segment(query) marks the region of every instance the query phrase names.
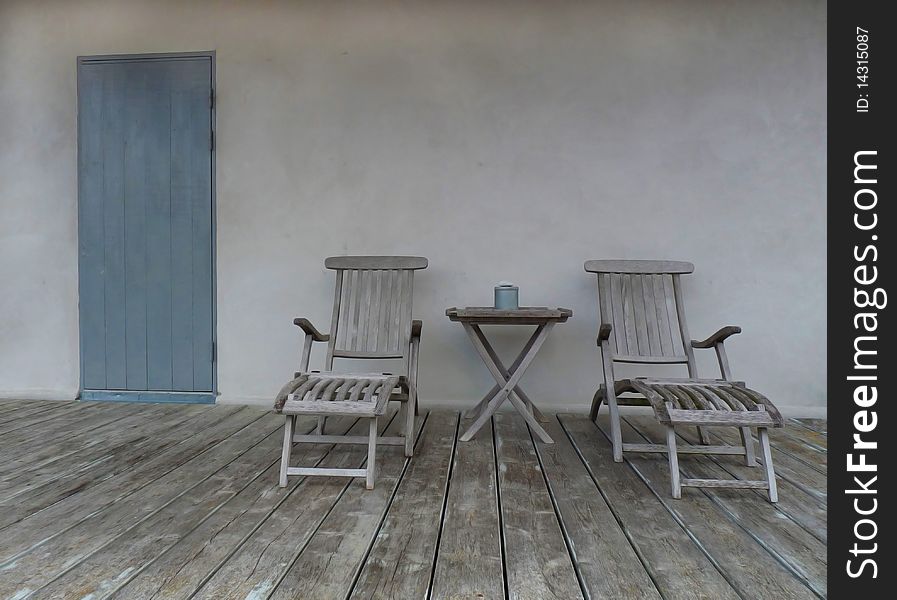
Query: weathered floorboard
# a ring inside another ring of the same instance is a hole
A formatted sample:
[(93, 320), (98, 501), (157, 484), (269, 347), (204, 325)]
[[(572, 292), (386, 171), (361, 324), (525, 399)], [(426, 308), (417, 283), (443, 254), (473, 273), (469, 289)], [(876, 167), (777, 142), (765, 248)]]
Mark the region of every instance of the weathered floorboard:
[[(350, 588), (363, 563), (399, 482), (410, 460), (404, 457), (403, 447), (388, 446), (378, 453), (376, 488), (368, 491), (360, 480), (353, 480), (325, 518), (278, 583), (271, 596), (272, 600), (291, 600), (297, 598), (325, 598), (338, 597)], [(426, 414), (415, 420), (423, 423), (414, 426), (421, 436), (427, 428)]]
[(140, 494), (114, 504), (109, 508), (94, 514), (52, 539), (35, 547), (15, 560), (16, 569), (0, 570), (0, 596), (20, 593), (25, 589), (35, 589), (64, 574), (92, 554), (169, 504), (173, 500), (200, 484), (210, 475), (238, 458), (250, 448), (272, 433), (280, 420), (268, 414), (264, 425), (254, 423), (260, 419), (253, 419), (214, 446), (214, 452), (206, 452), (193, 458), (141, 490)]
[(794, 435), (793, 428), (770, 428), (769, 432), (771, 444), (780, 451), (790, 455), (824, 474), (827, 470), (827, 451), (820, 446), (807, 442)]
[(150, 436), (141, 444), (125, 445), (110, 454), (103, 460), (96, 460), (74, 472), (67, 473), (55, 478), (40, 478), (32, 486), (27, 482), (17, 491), (0, 500), (0, 528), (6, 527), (42, 510), (70, 497), (75, 493), (80, 493), (121, 473), (127, 472), (134, 464), (140, 464), (146, 459), (176, 445), (183, 440), (183, 432), (178, 430), (189, 427), (189, 422), (183, 422), (170, 429), (154, 436)]
[(414, 458), (401, 482), (350, 596), (356, 598), (402, 600), (408, 598), (425, 598), (430, 584), (444, 500), (448, 483), (449, 468), (458, 432), (458, 414), (441, 411), (428, 413), (427, 431), (416, 448)]
[(101, 417), (93, 416), (79, 426), (69, 426), (61, 433), (50, 438), (41, 432), (30, 439), (15, 443), (15, 447), (9, 447), (0, 439), (0, 447), (3, 451), (3, 460), (0, 464), (0, 472), (5, 480), (10, 473), (18, 474), (25, 470), (33, 470), (66, 457), (75, 453), (105, 442), (109, 432), (117, 432), (128, 427), (135, 422), (148, 424), (158, 416), (169, 414), (184, 419), (191, 413), (181, 414), (162, 411), (155, 405), (128, 404), (117, 410), (104, 411)]
[(571, 437), (601, 492), (664, 598), (671, 599), (734, 600), (740, 597), (718, 569), (718, 564), (707, 555), (699, 541), (692, 537), (656, 498), (645, 484), (627, 464), (614, 463), (611, 445), (599, 429), (584, 416), (562, 415), (560, 420), (563, 427)]
[[(650, 488), (659, 500), (694, 538), (699, 539), (702, 547), (715, 561), (726, 578), (743, 597), (790, 599), (816, 598), (816, 594), (789, 571), (760, 544), (729, 519), (721, 508), (699, 489), (684, 489), (681, 500), (670, 500), (670, 475), (669, 468), (665, 461), (659, 461), (654, 457), (631, 453), (626, 456), (625, 460)], [(626, 426), (622, 431), (624, 442), (634, 443), (642, 439)], [(600, 429), (609, 437), (609, 423), (605, 414), (599, 419)]]
[(784, 434), (796, 439), (817, 450), (823, 452), (827, 452), (827, 435), (807, 427), (803, 426), (800, 422), (793, 419), (786, 420), (786, 425), (783, 429)]
[[(801, 487), (795, 485), (777, 473), (777, 482), (779, 493), (778, 509), (803, 527), (824, 544), (827, 539), (827, 505), (814, 494)], [(733, 477), (748, 480), (756, 479), (761, 468), (758, 463), (753, 467), (748, 467), (740, 457), (724, 457), (708, 456), (708, 458)], [(682, 439), (690, 444), (700, 444), (697, 433), (691, 428), (679, 427), (676, 431)], [(650, 417), (627, 417), (626, 420), (638, 428), (643, 423), (651, 420)], [(753, 490), (754, 495), (765, 500), (768, 498), (766, 490)]]
[[(5, 497), (0, 532), (0, 597), (140, 600), (332, 598), (572, 598), (646, 600), (825, 597), (825, 496), (822, 433), (790, 421), (780, 433), (787, 447), (775, 446), (780, 503), (770, 505), (763, 490), (686, 489), (681, 500), (671, 500), (665, 454), (627, 454), (625, 463), (614, 463), (608, 437), (585, 416), (552, 417), (545, 426), (555, 444), (540, 443), (516, 413), (500, 413), (467, 444), (457, 437), (471, 423), (454, 412), (428, 412), (418, 434), (415, 456), (406, 461), (400, 447), (379, 447), (376, 489), (366, 492), (362, 480), (315, 476), (290, 478), (285, 489), (277, 485), (283, 417), (252, 408), (85, 403), (35, 407), (33, 403), (0, 401), (0, 417), (9, 416), (7, 435), (0, 435), (0, 498)], [(362, 468), (367, 458), (365, 445), (296, 444), (293, 465)], [(708, 457), (682, 456), (681, 469), (688, 478), (757, 479), (758, 473), (737, 456)], [(637, 416), (625, 418), (622, 432), (630, 442), (660, 441), (664, 432), (653, 419)], [(341, 417), (328, 420), (329, 431), (365, 433), (367, 422)], [(389, 415), (379, 422), (385, 433), (396, 433), (403, 425)], [(694, 428), (680, 428), (680, 439), (696, 442)], [(722, 428), (711, 433), (715, 439), (738, 437)], [(299, 421), (304, 432), (316, 426), (312, 418)]]
[(64, 402), (47, 402), (44, 406), (28, 411), (28, 415), (20, 415), (0, 425), (0, 440), (15, 439), (12, 435), (18, 432), (27, 436), (31, 437), (40, 433), (40, 428), (34, 429), (35, 425), (46, 423), (54, 430), (65, 425), (68, 419), (74, 418), (83, 411), (90, 412), (98, 410), (96, 403)]
[[(808, 493), (813, 495), (822, 502), (827, 502), (827, 480), (823, 470), (808, 465), (805, 461), (794, 456), (790, 453), (782, 450), (777, 444), (771, 442), (771, 448), (774, 466), (777, 476), (787, 480), (803, 489)], [(714, 428), (709, 431), (710, 438), (721, 440), (727, 444), (741, 444), (739, 434), (731, 428)]]
[(8, 543), (0, 549), (0, 566), (37, 547), (48, 542), (89, 518), (104, 514), (104, 509), (135, 495), (139, 498), (145, 487), (174, 471), (179, 467), (226, 440), (233, 434), (262, 417), (261, 413), (239, 409), (234, 412), (221, 411), (223, 418), (210, 420), (205, 429), (189, 436), (171, 448), (119, 475), (108, 479), (86, 490), (71, 494), (67, 498), (25, 518), (3, 530), (2, 534)]
[[(726, 515), (753, 538), (775, 558), (822, 598), (826, 596), (826, 546), (781, 510), (779, 506), (766, 502), (758, 502), (758, 495), (745, 493), (735, 490), (708, 488), (703, 492), (719, 506)], [(697, 455), (680, 456), (679, 468), (686, 478), (731, 479), (731, 475), (708, 458)], [(623, 428), (629, 428), (649, 442), (659, 443), (665, 439), (665, 429), (653, 420), (644, 419), (635, 427), (624, 421)], [(729, 462), (734, 462), (734, 457), (727, 457)]]
[[(295, 517), (300, 511), (292, 509), (286, 502), (294, 502), (300, 499), (310, 502), (303, 486), (301, 494), (296, 491), (307, 483), (305, 476), (290, 478), (287, 488), (279, 488), (279, 463), (274, 464), (260, 477), (224, 504), (221, 508), (161, 554), (147, 563), (116, 591), (113, 597), (122, 599), (139, 598), (147, 600), (161, 598), (171, 600), (188, 598), (226, 565), (231, 557), (244, 555), (245, 544), (255, 532), (269, 520), (289, 516)], [(317, 466), (334, 446), (330, 444), (302, 444), (294, 447), (292, 461), (294, 465)], [(335, 417), (328, 421), (328, 429), (335, 433), (346, 433), (357, 420), (347, 417)], [(224, 572), (231, 573), (230, 566)]]
[(811, 430), (819, 432), (823, 435), (827, 435), (827, 422), (825, 419), (809, 418), (800, 418), (791, 420), (798, 424)]
[(73, 410), (45, 412), (39, 426), (29, 426), (10, 431), (0, 437), (0, 445), (5, 451), (2, 457), (3, 464), (7, 461), (40, 448), (52, 448), (48, 441), (59, 441), (80, 433), (131, 414), (135, 414), (156, 409), (155, 405), (114, 405), (107, 408), (98, 406), (94, 403), (79, 403), (80, 410)]
[[(442, 531), (430, 597), (435, 599), (476, 598), (504, 598), (503, 558), (497, 498), (497, 485), (492, 427), (483, 427), (470, 442), (458, 442), (452, 469), (452, 476), (447, 494), (446, 507), (441, 526)], [(466, 431), (474, 419), (461, 419), (460, 431)]]
[(508, 594), (510, 598), (554, 598), (564, 600), (584, 597), (582, 592), (539, 465), (532, 439), (523, 420), (507, 413), (499, 413), (494, 416), (495, 442), (499, 471), (499, 492), (503, 524)]
[[(73, 569), (67, 571), (39, 590), (40, 594), (53, 598), (73, 598), (88, 595), (100, 597), (118, 588), (144, 565), (175, 544), (196, 525), (201, 523), (245, 488), (266, 473), (273, 477), (281, 441), (280, 430), (274, 430), (257, 444), (254, 439), (247, 439), (242, 453), (218, 470), (204, 478), (168, 503), (129, 529), (125, 529), (100, 549), (88, 555)], [(197, 478), (204, 477), (199, 472)]]
[[(547, 477), (551, 494), (554, 499), (582, 581), (592, 599), (628, 599), (659, 600), (661, 596), (610, 508), (593, 481), (557, 420), (553, 419), (544, 425), (555, 444), (535, 443), (543, 473)], [(606, 565), (614, 565), (611, 570)]]
[(3, 484), (9, 491), (9, 497), (14, 497), (32, 489), (36, 489), (48, 482), (78, 477), (80, 487), (89, 483), (81, 475), (89, 469), (95, 477), (106, 477), (105, 467), (114, 465), (116, 460), (128, 451), (154, 443), (163, 435), (174, 436), (174, 441), (179, 440), (178, 430), (189, 425), (192, 419), (199, 416), (200, 412), (209, 408), (191, 407), (183, 414), (149, 411), (120, 419), (108, 424), (111, 429), (86, 432), (92, 436), (86, 440), (80, 436), (65, 440), (48, 447), (60, 450), (60, 456), (41, 459), (41, 452), (32, 453), (34, 464), (27, 465), (28, 454), (16, 461), (20, 468), (17, 473), (6, 473), (2, 478)]
[[(266, 598), (274, 589), (285, 572), (349, 486), (358, 484), (358, 480), (332, 477), (304, 477), (275, 512), (241, 544), (239, 551), (217, 566), (211, 576), (194, 597), (200, 599)], [(366, 450), (362, 445), (340, 446), (340, 452), (331, 452), (320, 462), (319, 467), (342, 468), (360, 467), (366, 461)], [(348, 433), (352, 434), (365, 432), (369, 424), (361, 419)], [(394, 428), (399, 424), (387, 418), (383, 422)]]

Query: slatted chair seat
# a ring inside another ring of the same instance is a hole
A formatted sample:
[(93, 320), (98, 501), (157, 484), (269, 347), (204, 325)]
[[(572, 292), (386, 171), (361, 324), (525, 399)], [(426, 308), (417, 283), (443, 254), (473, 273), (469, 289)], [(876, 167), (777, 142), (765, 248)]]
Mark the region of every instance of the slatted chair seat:
[[(409, 377), (402, 375), (397, 375), (398, 381), (392, 392), (389, 401), (404, 401), (408, 399), (411, 382)], [(302, 374), (302, 372), (294, 372), (294, 378), (299, 378)], [(312, 371), (309, 373), (314, 374), (320, 373), (320, 371)], [(384, 373), (381, 375), (392, 375), (389, 373)], [(378, 376), (382, 374), (373, 374)]]
[[(602, 405), (608, 405), (614, 461), (622, 462), (624, 452), (665, 452), (670, 464), (672, 496), (679, 499), (682, 486), (767, 489), (771, 503), (778, 500), (767, 428), (782, 426), (782, 417), (771, 402), (763, 395), (732, 379), (724, 343), (729, 336), (742, 332), (739, 327), (725, 326), (704, 341), (691, 340), (686, 322), (681, 277), (694, 271), (694, 266), (686, 261), (594, 260), (585, 263), (585, 271), (597, 274), (600, 322), (598, 344), (601, 349), (603, 383), (594, 395), (590, 417), (595, 420)], [(765, 471), (765, 481), (697, 479), (680, 479), (677, 453), (742, 455), (749, 466), (756, 464), (751, 428), (756, 428), (760, 444), (760, 461)], [(656, 419), (666, 428), (666, 443), (623, 443), (619, 405), (646, 405), (652, 406)], [(640, 377), (616, 380), (613, 368), (618, 363), (647, 365), (679, 365), (687, 367), (688, 379)], [(715, 349), (722, 379), (698, 379), (694, 349)], [(732, 426), (739, 429), (743, 445), (711, 445), (704, 433), (703, 426)], [(679, 447), (675, 429), (677, 425), (697, 426), (701, 444)]]
[(678, 379), (655, 379), (642, 377), (623, 381), (625, 390), (638, 392), (648, 400), (659, 422), (666, 425), (679, 424), (718, 426), (750, 426), (783, 427), (783, 419), (777, 409), (761, 394), (745, 386), (743, 382), (712, 380)]
[(399, 376), (386, 374), (299, 373), (296, 377), (284, 386), (277, 395), (275, 403), (275, 411), (290, 415), (325, 414), (333, 416), (373, 417), (385, 414), (387, 405), (395, 389), (399, 388)]

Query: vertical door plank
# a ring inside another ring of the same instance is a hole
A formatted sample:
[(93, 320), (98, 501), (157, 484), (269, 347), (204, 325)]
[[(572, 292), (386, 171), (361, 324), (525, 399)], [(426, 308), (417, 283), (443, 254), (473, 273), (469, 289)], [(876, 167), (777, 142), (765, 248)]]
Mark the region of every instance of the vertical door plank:
[(193, 249), (192, 255), (193, 263), (193, 356), (194, 376), (193, 391), (212, 391), (214, 386), (213, 342), (214, 338), (214, 260), (213, 256), (212, 157), (210, 150), (210, 137), (212, 129), (210, 100), (211, 74), (211, 61), (207, 58), (200, 61), (190, 61), (191, 71), (190, 104), (190, 135), (192, 168), (190, 172), (191, 184), (190, 188), (192, 209)]
[(147, 387), (152, 390), (172, 390), (172, 362), (171, 358), (172, 334), (171, 278), (172, 272), (170, 172), (170, 95), (169, 64), (152, 62), (145, 65), (149, 80), (147, 91), (147, 121), (143, 136), (149, 146), (146, 158), (147, 171), (144, 183), (146, 191), (146, 325)]
[(125, 237), (123, 196), (124, 192), (124, 87), (125, 65), (110, 65), (105, 67), (104, 88), (104, 118), (101, 126), (103, 131), (104, 215), (104, 234), (105, 276), (104, 301), (106, 382), (103, 389), (126, 389), (126, 355), (125, 338), (126, 316)]
[(79, 80), (79, 268), (82, 386), (90, 388), (104, 388), (106, 380), (105, 347), (104, 288), (103, 170), (102, 128), (103, 116), (103, 89), (104, 71), (99, 66), (86, 66), (81, 69)]
[(147, 87), (147, 121), (143, 136), (148, 146), (146, 159), (147, 171), (144, 183), (146, 187), (146, 378), (147, 388), (153, 390), (172, 390), (171, 381), (171, 202), (170, 186), (171, 178), (170, 134), (171, 112), (170, 85), (167, 65), (163, 63), (149, 63), (144, 66), (149, 80)]
[(171, 155), (170, 159), (171, 227), (171, 247), (173, 260), (171, 265), (172, 341), (172, 387), (176, 390), (194, 390), (194, 348), (193, 255), (194, 245), (193, 234), (192, 169), (203, 167), (194, 163), (191, 140), (192, 113), (191, 108), (191, 96), (193, 84), (190, 71), (178, 69), (172, 73), (171, 86)]
[(126, 115), (124, 184), (126, 303), (127, 309), (125, 338), (126, 344), (126, 388), (133, 390), (147, 390), (147, 343), (146, 326), (147, 322), (146, 275), (147, 248), (146, 229), (147, 200), (146, 187), (148, 157), (152, 150), (146, 135), (148, 104), (147, 100), (148, 74), (144, 70), (132, 67), (127, 70), (126, 83)]

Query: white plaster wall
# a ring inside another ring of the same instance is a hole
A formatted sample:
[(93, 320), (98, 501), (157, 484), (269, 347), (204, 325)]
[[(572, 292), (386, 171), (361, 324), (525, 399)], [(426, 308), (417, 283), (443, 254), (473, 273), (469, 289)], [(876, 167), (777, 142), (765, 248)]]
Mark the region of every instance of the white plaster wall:
[[(296, 365), (300, 338), (290, 319), (301, 314), (327, 329), (333, 276), (321, 267), (324, 256), (345, 253), (414, 253), (429, 257), (431, 267), (417, 278), (415, 314), (425, 321), (421, 361), (422, 400), (429, 403), (471, 403), (492, 382), (460, 328), (443, 317), (446, 306), (490, 303), (492, 283), (504, 278), (518, 282), (526, 304), (570, 306), (576, 316), (556, 331), (525, 378), (526, 388), (546, 406), (586, 407), (598, 380), (596, 284), (581, 268), (587, 258), (668, 258), (694, 261), (698, 271), (685, 283), (692, 335), (701, 338), (725, 324), (740, 324), (745, 333), (731, 340), (730, 356), (735, 376), (746, 379), (792, 413), (821, 414), (825, 401), (825, 3), (820, 1), (479, 1), (379, 2), (0, 2), (0, 396), (73, 398), (78, 388), (76, 169), (76, 55), (217, 50), (217, 197), (219, 384), (222, 402), (267, 402)], [(525, 340), (523, 331), (496, 332), (505, 350)], [(712, 373), (712, 351), (700, 363)]]

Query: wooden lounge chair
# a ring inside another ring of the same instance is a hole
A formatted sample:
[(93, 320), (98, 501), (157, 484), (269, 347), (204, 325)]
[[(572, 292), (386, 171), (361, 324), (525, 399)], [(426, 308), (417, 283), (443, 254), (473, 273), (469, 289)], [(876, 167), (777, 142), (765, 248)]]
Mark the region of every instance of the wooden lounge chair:
[[(280, 487), (286, 486), (288, 475), (317, 475), (365, 477), (367, 490), (373, 488), (376, 470), (375, 459), (377, 444), (404, 445), (405, 456), (412, 457), (414, 438), (414, 418), (417, 411), (417, 365), (422, 322), (411, 318), (413, 273), (428, 266), (427, 258), (390, 256), (341, 256), (326, 258), (325, 267), (336, 271), (336, 282), (330, 334), (321, 333), (307, 319), (298, 318), (293, 321), (305, 334), (299, 370), (277, 395), (274, 409), (286, 417), (280, 475)], [(288, 466), (293, 442), (328, 443), (363, 443), (369, 445), (366, 469), (332, 469)], [(375, 360), (384, 359), (402, 360), (399, 373), (341, 373), (332, 371), (334, 358)], [(325, 435), (325, 417), (338, 415), (369, 419), (368, 436)], [(390, 400), (402, 402), (404, 426), (403, 437), (378, 437), (378, 418), (384, 414)], [(319, 372), (307, 370), (313, 342), (327, 342), (324, 370)], [(303, 435), (294, 432), (296, 418), (299, 414), (319, 417), (315, 434)]]
[[(767, 489), (771, 503), (777, 502), (777, 492), (767, 428), (782, 426), (783, 420), (779, 412), (767, 398), (739, 382), (732, 381), (723, 341), (730, 336), (741, 332), (740, 327), (724, 327), (704, 341), (691, 340), (686, 323), (680, 276), (694, 272), (694, 265), (686, 262), (627, 260), (593, 260), (585, 262), (585, 271), (597, 274), (600, 318), (598, 341), (601, 351), (604, 382), (593, 397), (590, 417), (595, 421), (602, 402), (609, 406), (614, 460), (621, 463), (624, 451), (668, 453), (673, 497), (680, 498), (682, 486)], [(748, 466), (756, 465), (751, 427), (757, 428), (765, 480), (755, 481), (708, 479), (680, 479), (677, 453), (744, 455)], [(622, 443), (618, 405), (651, 405), (658, 421), (666, 427), (666, 444)], [(689, 378), (645, 378), (615, 379), (615, 363), (686, 365)], [(695, 349), (715, 349), (722, 379), (698, 379), (693, 350)], [(701, 426), (731, 426), (740, 429), (742, 446), (710, 445)], [(697, 426), (701, 444), (677, 447), (675, 425)]]

